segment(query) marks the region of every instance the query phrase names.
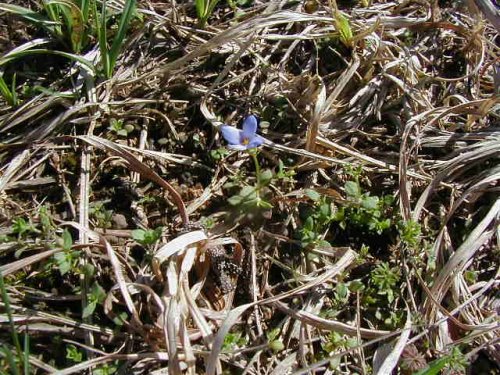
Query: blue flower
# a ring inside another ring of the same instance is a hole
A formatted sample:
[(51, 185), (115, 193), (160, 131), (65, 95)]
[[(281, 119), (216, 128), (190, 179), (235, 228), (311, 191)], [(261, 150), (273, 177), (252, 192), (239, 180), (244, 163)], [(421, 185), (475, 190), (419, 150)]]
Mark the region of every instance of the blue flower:
[(227, 147), (238, 150), (243, 150), (255, 148), (263, 144), (265, 140), (264, 138), (256, 134), (257, 128), (257, 119), (254, 115), (250, 115), (244, 120), (242, 130), (240, 130), (234, 127), (226, 125), (222, 125), (220, 129), (223, 137), (229, 143)]

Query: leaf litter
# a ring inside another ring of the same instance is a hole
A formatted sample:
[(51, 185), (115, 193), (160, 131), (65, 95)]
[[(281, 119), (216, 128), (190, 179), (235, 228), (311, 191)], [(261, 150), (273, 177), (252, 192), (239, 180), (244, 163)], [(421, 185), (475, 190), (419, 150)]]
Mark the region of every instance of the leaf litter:
[[(491, 7), (483, 1), (466, 7), (456, 2), (345, 2), (308, 0), (301, 2), (228, 1), (205, 7), (211, 14), (197, 12), (194, 2), (140, 2), (135, 11), (128, 1), (129, 23), (123, 47), (109, 39), (117, 53), (115, 67), (102, 64), (102, 41), (89, 39), (86, 51), (72, 51), (22, 18), (23, 9), (12, 4), (0, 7), (5, 18), (0, 21), (2, 96), (0, 100), (0, 256), (4, 288), (0, 312), (1, 336), (0, 366), (3, 372), (22, 369), (36, 373), (247, 373), (415, 373), (499, 371), (498, 282), (500, 199), (498, 194), (500, 143), (498, 84), (498, 31)], [(259, 120), (259, 149), (232, 151), (219, 133), (222, 124), (238, 125), (251, 114)], [(111, 13), (116, 27), (123, 3), (108, 2)], [(15, 337), (25, 343), (25, 354), (16, 352)], [(39, 19), (42, 6), (24, 14)], [(21, 35), (13, 33), (12, 25), (27, 27)]]

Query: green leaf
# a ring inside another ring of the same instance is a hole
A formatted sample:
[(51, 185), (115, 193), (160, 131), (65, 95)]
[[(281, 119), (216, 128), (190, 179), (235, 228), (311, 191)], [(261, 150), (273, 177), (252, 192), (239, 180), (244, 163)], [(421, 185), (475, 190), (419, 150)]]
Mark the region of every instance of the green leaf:
[(285, 347), (283, 342), (280, 340), (275, 340), (270, 342), (269, 347), (274, 353), (280, 352), (280, 351), (284, 350)]
[(352, 41), (353, 35), (352, 30), (350, 26), (349, 21), (341, 12), (337, 12), (335, 16), (335, 25), (339, 32), (342, 43), (348, 47), (352, 46)]
[(341, 300), (344, 300), (348, 295), (348, 289), (346, 285), (347, 284), (340, 282), (342, 283), (337, 284), (336, 289), (336, 293), (337, 297)]
[(260, 173), (260, 181), (261, 185), (268, 185), (271, 181), (273, 177), (273, 174), (271, 170), (270, 169), (266, 169)]
[(321, 197), (321, 196), (317, 191), (310, 189), (306, 189), (305, 192), (306, 196), (312, 200), (315, 201), (319, 201)]
[(70, 271), (72, 267), (72, 260), (71, 255), (65, 252), (55, 253), (54, 257), (56, 261), (59, 270), (62, 276), (63, 275), (64, 275)]
[(62, 248), (66, 251), (70, 251), (72, 247), (73, 243), (73, 241), (72, 237), (70, 233), (67, 229), (65, 229), (62, 236), (63, 240)]
[(434, 361), (430, 363), (428, 367), (419, 371), (413, 375), (435, 375), (439, 374), (442, 369), (446, 366), (449, 361), (449, 360), (448, 356), (441, 358)]
[(7, 103), (12, 106), (16, 105), (15, 90), (15, 86), (13, 81), (13, 86), (12, 90), (9, 88), (4, 79), (2, 75), (0, 75), (0, 92), (1, 94), (4, 98)]
[(242, 203), (243, 198), (239, 195), (235, 195), (227, 199), (228, 203), (233, 206), (236, 206)]
[(346, 193), (348, 196), (356, 198), (360, 196), (361, 194), (361, 192), (360, 187), (358, 183), (354, 181), (347, 181), (345, 184), (344, 188)]
[(122, 48), (124, 40), (132, 18), (134, 14), (136, 2), (135, 0), (126, 0), (124, 8), (119, 23), (118, 30), (116, 34), (109, 52), (109, 64), (110, 64), (107, 78), (111, 78), (114, 67), (119, 54)]
[(256, 195), (255, 187), (253, 186), (244, 186), (241, 190), (239, 194), (242, 197), (246, 199), (255, 197)]
[(257, 206), (261, 208), (268, 209), (274, 208), (272, 207), (274, 206), (270, 203), (262, 199), (258, 199), (257, 202)]
[(379, 198), (376, 196), (368, 196), (363, 198), (362, 203), (363, 208), (364, 208), (368, 210), (373, 210), (377, 208), (379, 202)]
[(268, 340), (270, 341), (274, 341), (279, 335), (281, 331), (279, 327), (271, 330), (266, 334)]
[(58, 25), (58, 22), (54, 22), (43, 16), (39, 13), (27, 8), (12, 4), (0, 3), (0, 11), (3, 11), (11, 13), (21, 17), (30, 22), (36, 25), (47, 28), (51, 29), (56, 25)]
[(122, 326), (128, 317), (127, 313), (123, 312), (121, 312), (121, 313), (117, 315), (113, 318), (113, 322), (118, 326)]
[(132, 233), (132, 238), (138, 242), (140, 242), (144, 241), (145, 235), (145, 231), (141, 229), (134, 229), (136, 230), (132, 230), (131, 235)]
[(66, 348), (66, 358), (73, 361), (74, 362), (78, 363), (82, 361), (83, 357), (83, 354), (73, 345), (68, 345)]
[(94, 300), (94, 301), (89, 302), (82, 312), (82, 318), (85, 319), (91, 316), (94, 312), (97, 305), (97, 301)]
[(349, 283), (348, 287), (351, 292), (356, 292), (364, 290), (365, 288), (364, 284), (361, 281), (357, 280), (353, 280)]
[[(206, 1), (204, 0), (195, 0), (195, 6), (197, 14), (197, 16), (200, 20), (204, 18), (205, 17)], [(208, 1), (210, 0), (206, 0)]]

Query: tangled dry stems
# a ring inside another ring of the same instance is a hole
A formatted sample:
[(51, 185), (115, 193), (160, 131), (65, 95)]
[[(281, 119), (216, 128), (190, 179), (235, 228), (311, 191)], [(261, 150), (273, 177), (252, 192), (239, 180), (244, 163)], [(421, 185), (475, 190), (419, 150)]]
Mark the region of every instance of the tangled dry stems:
[[(54, 91), (84, 93), (76, 99), (40, 94), (14, 108), (4, 105), (1, 111), (1, 232), (9, 235), (13, 217), (34, 217), (42, 202), (48, 202), (60, 228), (71, 227), (78, 233), (79, 267), (94, 266), (94, 279), (107, 289), (100, 318), (79, 317), (74, 306), (68, 317), (51, 310), (52, 293), (23, 285), (23, 280), (36, 275), (58, 250), (27, 242), (28, 253), (15, 257), (19, 242), (2, 243), (2, 273), (11, 283), (8, 290), (18, 331), (27, 330), (42, 341), (55, 332), (87, 352), (87, 360), (58, 372), (62, 374), (78, 373), (99, 364), (128, 360), (130, 373), (142, 373), (165, 366), (173, 373), (217, 373), (229, 368), (252, 373), (298, 372), (326, 367), (334, 356), (343, 357), (342, 371), (390, 373), (409, 344), (429, 345), (426, 355), (430, 360), (457, 343), (467, 343), (466, 356), (472, 361), (480, 348), (498, 362), (498, 327), (494, 289), (498, 286), (498, 226), (500, 207), (498, 192), (500, 139), (496, 69), (498, 58), (497, 31), (467, 10), (403, 2), (377, 3), (347, 11), (354, 36), (349, 47), (341, 43), (331, 8), (325, 3), (310, 15), (298, 4), (256, 2), (240, 20), (223, 8), (217, 11), (206, 29), (197, 29), (190, 4), (144, 3), (140, 8), (145, 24), (132, 32), (113, 79), (101, 82), (81, 65), (66, 66), (58, 80), (42, 79)], [(393, 214), (421, 224), (424, 237), (418, 248), (408, 247), (399, 239), (389, 244), (380, 260), (374, 255), (372, 266), (385, 258), (402, 270), (403, 279), (395, 305), (405, 316), (399, 326), (388, 330), (365, 311), (356, 292), (338, 319), (320, 315), (331, 302), (331, 290), (355, 270), (363, 242), (358, 238), (342, 248), (324, 248), (311, 264), (304, 248), (296, 265), (288, 261), (285, 249), (297, 242), (288, 233), (300, 230), (305, 189), (319, 190), (342, 202), (345, 165), (358, 165), (375, 194), (385, 191), (398, 197)], [(224, 203), (228, 192), (223, 186), (243, 169), (252, 177), (245, 158), (232, 155), (210, 167), (207, 154), (218, 146), (217, 126), (236, 122), (250, 111), (273, 123), (262, 131), (268, 140), (263, 154), (266, 165), (276, 166), (279, 159), (290, 160), (298, 177), (294, 183), (273, 186), (273, 213), (236, 214)], [(125, 228), (100, 228), (91, 214), (92, 202), (108, 199), (110, 195), (99, 181), (115, 173), (149, 194), (167, 196), (158, 211), (144, 204), (145, 215), (133, 211)], [(209, 250), (218, 246), (233, 248), (233, 260), (248, 266), (249, 274), (236, 280), (240, 293), (221, 294), (210, 275)], [(136, 257), (130, 228), (153, 227), (160, 223), (165, 226), (161, 242), (150, 250), (151, 261)], [(356, 346), (328, 353), (331, 357), (321, 360), (318, 353), (329, 330), (359, 339)], [(224, 338), (235, 327), (246, 332), (250, 342), (243, 348), (223, 350)], [(113, 119), (137, 125), (132, 136), (122, 138), (110, 135), (108, 127)], [(274, 355), (266, 343), (266, 332), (277, 326), (284, 349)], [(82, 275), (76, 300), (85, 308), (91, 285), (90, 277)], [(217, 223), (212, 229), (179, 230), (207, 215)], [(53, 365), (31, 355), (33, 367), (55, 372)], [(119, 332), (113, 329), (118, 310), (128, 313)], [(45, 311), (24, 296), (28, 293), (46, 302)], [(467, 271), (483, 275), (473, 282), (466, 278)], [(57, 200), (46, 192), (59, 192)], [(95, 48), (86, 57), (99, 54)]]

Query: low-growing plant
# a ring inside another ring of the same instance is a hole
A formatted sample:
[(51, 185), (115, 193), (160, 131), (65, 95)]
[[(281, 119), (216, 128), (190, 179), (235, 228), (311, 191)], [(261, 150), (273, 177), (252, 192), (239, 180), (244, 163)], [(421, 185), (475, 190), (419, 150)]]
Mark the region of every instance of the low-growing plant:
[(71, 271), (78, 272), (78, 264), (80, 256), (80, 251), (72, 250), (73, 244), (73, 240), (71, 235), (69, 231), (65, 229), (62, 234), (62, 238), (58, 239), (58, 245), (64, 250), (55, 254), (54, 255), (54, 259), (61, 275), (65, 275)]
[(401, 276), (398, 268), (391, 268), (387, 262), (382, 262), (377, 265), (370, 275), (371, 283), (376, 287), (378, 295), (386, 295), (389, 303), (392, 303), (394, 300), (395, 289), (399, 283), (399, 281)]
[(12, 232), (17, 235), (18, 239), (25, 238), (28, 234), (33, 233), (39, 233), (39, 231), (33, 224), (30, 219), (27, 220), (21, 217), (20, 218), (14, 219), (12, 225)]
[(102, 228), (106, 229), (112, 227), (112, 221), (113, 211), (106, 209), (103, 203), (99, 202), (91, 205), (90, 212), (91, 216), (96, 220), (96, 226)]
[(76, 347), (76, 346), (69, 344), (71, 345), (66, 346), (66, 359), (68, 359), (76, 363), (78, 363), (82, 361), (83, 359), (83, 353), (79, 350)]
[(84, 309), (82, 314), (82, 318), (84, 319), (91, 316), (94, 312), (96, 307), (104, 301), (106, 294), (103, 288), (95, 281), (90, 288), (90, 292), (87, 298), (88, 303)]
[(358, 180), (353, 181), (347, 181), (344, 186), (344, 189), (348, 198), (346, 206), (339, 208), (334, 221), (338, 221), (341, 228), (345, 229), (349, 225), (353, 225), (359, 227), (363, 227), (375, 233), (380, 234), (391, 226), (392, 221), (387, 213), (392, 207), (394, 200), (394, 196), (383, 196), (380, 198), (377, 196), (371, 196), (369, 192), (363, 192)]
[(12, 78), (12, 82), (10, 88), (9, 86), (6, 82), (3, 77), (3, 73), (0, 76), (0, 93), (8, 104), (12, 106), (16, 106), (18, 103), (16, 91), (16, 75), (14, 74)]
[(153, 230), (151, 229), (143, 230), (145, 229), (136, 229), (132, 231), (132, 235), (133, 239), (139, 243), (144, 246), (152, 245), (161, 238), (162, 233), (163, 229), (162, 227), (159, 227)]
[(233, 333), (228, 333), (224, 338), (224, 342), (222, 348), (226, 351), (230, 351), (234, 350), (238, 348), (245, 347), (248, 343), (248, 338), (242, 334), (244, 333), (240, 331), (238, 331)]
[(135, 128), (132, 124), (125, 124), (123, 120), (118, 120), (114, 118), (113, 117), (110, 121), (110, 125), (107, 129), (113, 132), (117, 135), (119, 136), (126, 137), (132, 132), (136, 129)]
[(219, 0), (195, 0), (195, 6), (197, 15), (199, 22), (200, 27), (205, 27), (207, 21), (213, 12), (213, 11)]
[(400, 221), (398, 224), (398, 229), (401, 240), (404, 243), (409, 247), (412, 248), (416, 247), (420, 242), (421, 236), (421, 228), (419, 224), (412, 220), (407, 221)]
[[(37, 12), (27, 8), (11, 4), (0, 4), (0, 10), (16, 15), (33, 24), (43, 29), (53, 38), (61, 42), (71, 53), (50, 49), (33, 49), (33, 44), (22, 50), (18, 49), (3, 56), (0, 65), (21, 57), (34, 54), (56, 54), (82, 63), (94, 72), (94, 64), (79, 55), (89, 44), (93, 40), (97, 40), (101, 54), (101, 75), (108, 79), (112, 78), (117, 59), (122, 49), (128, 29), (135, 14), (136, 0), (126, 0), (124, 7), (111, 43), (108, 40), (109, 22), (110, 16), (106, 1), (102, 1), (99, 9), (97, 0), (80, 0), (76, 2), (65, 0), (44, 0), (42, 12)], [(15, 97), (13, 93), (5, 90), (7, 87), (0, 82), (0, 90), (3, 96), (13, 101)], [(44, 41), (45, 44), (50, 41)]]

